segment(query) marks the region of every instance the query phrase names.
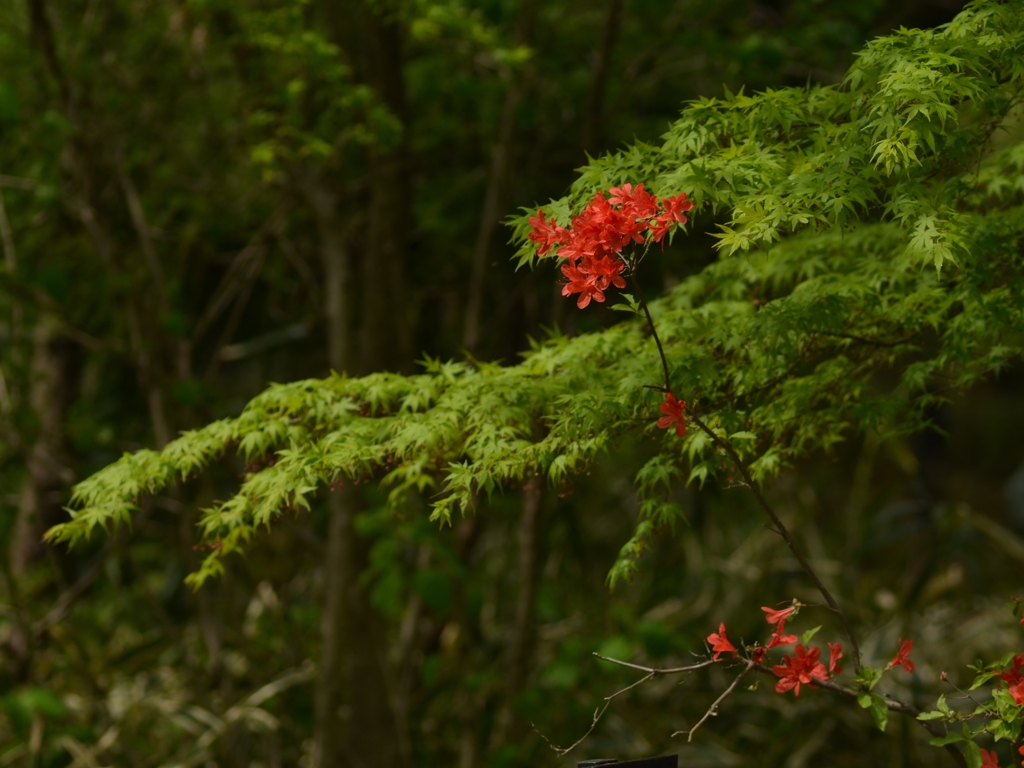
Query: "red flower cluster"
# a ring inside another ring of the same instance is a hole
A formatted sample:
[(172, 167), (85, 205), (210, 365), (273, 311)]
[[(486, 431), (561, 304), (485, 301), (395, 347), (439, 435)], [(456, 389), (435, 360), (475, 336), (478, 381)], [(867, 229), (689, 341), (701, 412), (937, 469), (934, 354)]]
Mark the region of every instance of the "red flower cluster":
[(999, 763), (997, 753), (993, 750), (987, 750), (983, 748), (980, 751), (982, 759), (980, 768), (1001, 768)]
[(622, 274), (626, 264), (621, 257), (622, 250), (630, 243), (644, 244), (649, 232), (652, 241), (660, 243), (674, 225), (687, 223), (686, 213), (694, 207), (685, 193), (669, 198), (658, 198), (644, 190), (643, 183), (634, 188), (628, 183), (618, 188), (611, 188), (609, 199), (600, 192), (573, 221), (567, 230), (546, 219), (542, 210), (528, 221), (532, 229), (527, 238), (538, 244), (538, 255), (542, 257), (557, 248), (556, 255), (568, 261), (560, 267), (567, 280), (562, 291), (563, 297), (579, 293), (578, 308), (585, 308), (591, 301), (604, 302), (604, 292), (611, 284), (621, 289), (626, 287)]
[(783, 663), (772, 668), (773, 673), (780, 678), (775, 690), (781, 694), (793, 689), (795, 697), (799, 695), (801, 683), (813, 685), (812, 681), (816, 680), (820, 682), (828, 681), (829, 673), (825, 665), (820, 662), (821, 649), (813, 646), (809, 651), (803, 644), (797, 644), (795, 648), (795, 656), (791, 657), (787, 655), (783, 657)]
[(1009, 684), (1009, 690), (1016, 704), (1020, 705), (1024, 704), (1024, 678), (1021, 674), (1021, 669), (1024, 668), (1024, 653), (1014, 656), (1012, 669), (999, 675)]

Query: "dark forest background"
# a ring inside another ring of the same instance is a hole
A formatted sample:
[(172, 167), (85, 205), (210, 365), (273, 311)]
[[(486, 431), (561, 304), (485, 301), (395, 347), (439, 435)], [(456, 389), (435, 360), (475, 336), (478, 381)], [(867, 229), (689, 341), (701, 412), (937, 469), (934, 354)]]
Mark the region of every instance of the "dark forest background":
[[(686, 766), (930, 765), (942, 759), (906, 721), (879, 733), (865, 713), (810, 695), (784, 700), (766, 688), (737, 699), (690, 744), (669, 735), (695, 722), (727, 682), (718, 668), (684, 680), (661, 679), (622, 698), (579, 752), (560, 760), (544, 741), (569, 745), (585, 732), (602, 697), (632, 680), (627, 671), (597, 663), (592, 651), (667, 667), (686, 662), (722, 620), (741, 637), (760, 628), (758, 607), (810, 593), (741, 492), (710, 486), (684, 494), (689, 525), (653, 544), (634, 583), (609, 592), (604, 576), (636, 520), (630, 485), (637, 449), (629, 445), (569, 494), (530, 487), (497, 495), (450, 528), (392, 516), (378, 490), (346, 490), (357, 514), (331, 515), (339, 494), (273, 528), (218, 580), (193, 593), (182, 581), (197, 565), (196, 510), (229, 494), (243, 466), (231, 461), (170, 493), (147, 501), (132, 528), (71, 551), (41, 544), (42, 532), (63, 519), (73, 483), (132, 449), (163, 446), (179, 432), (240, 411), (266, 384), (340, 372), (415, 371), (424, 356), (513, 362), (532, 338), (596, 330), (621, 319), (601, 306), (580, 312), (558, 294), (554, 268), (514, 270), (505, 218), (564, 193), (586, 158), (636, 142), (655, 142), (687, 100), (734, 91), (839, 81), (864, 41), (902, 26), (932, 27), (950, 20), (963, 4), (949, 1), (441, 0), (7, 0), (0, 5), (0, 523), (0, 767), (5, 766), (558, 766), (589, 756), (632, 757), (678, 750)], [(820, 572), (857, 596), (869, 654), (884, 655), (900, 635), (919, 638), (919, 672), (907, 689), (1014, 644), (1014, 619), (1002, 606), (1024, 561), (1023, 375), (1018, 369), (934, 414), (944, 432), (882, 445), (868, 437), (786, 475), (773, 491)], [(672, 245), (643, 276), (652, 296), (713, 260), (712, 238), (697, 233)]]

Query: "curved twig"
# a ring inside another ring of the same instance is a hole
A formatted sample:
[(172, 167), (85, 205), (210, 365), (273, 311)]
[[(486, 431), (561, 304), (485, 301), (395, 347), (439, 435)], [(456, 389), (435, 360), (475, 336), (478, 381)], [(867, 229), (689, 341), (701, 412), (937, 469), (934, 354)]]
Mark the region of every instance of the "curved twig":
[(745, 667), (729, 686), (711, 705), (700, 720), (688, 731), (677, 731), (672, 734), (672, 737), (685, 733), (688, 736), (687, 741), (692, 741), (693, 735), (704, 722), (711, 717), (717, 715), (717, 709), (720, 703), (733, 692), (741, 680), (755, 667), (756, 663), (752, 660), (748, 660)]
[(662, 365), (666, 392), (672, 391), (670, 374), (666, 356), (664, 352), (663, 346), (657, 333), (656, 327), (634, 271), (630, 275), (634, 288), (637, 293), (637, 299), (644, 312), (650, 328), (659, 353)]
[(706, 660), (690, 666), (664, 669), (646, 667), (604, 656), (594, 651), (594, 656), (602, 660), (632, 669), (645, 672), (644, 676), (631, 684), (605, 697), (603, 706), (596, 709), (589, 729), (578, 740), (568, 747), (562, 748), (555, 745), (531, 723), (533, 730), (562, 758), (586, 740), (594, 730), (614, 699), (627, 692), (658, 676), (672, 674), (678, 674), (692, 671), (722, 662), (714, 660)]
[(841, 607), (796, 546), (794, 539), (773, 508), (767, 501), (750, 473), (749, 468), (729, 442), (717, 434), (694, 413), (690, 413), (689, 420), (698, 426), (720, 448), (725, 451), (742, 476), (744, 483), (754, 495), (760, 505), (771, 520), (775, 530), (782, 538), (804, 571), (824, 598), (830, 609), (838, 615), (842, 623), (851, 646), (851, 655), (855, 673), (860, 674), (860, 650), (848, 618)]
[[(838, 603), (813, 569), (797, 548), (791, 535), (774, 510), (764, 497), (752, 476), (747, 465), (728, 441), (724, 439), (712, 430), (699, 418), (695, 412), (691, 412), (689, 419), (711, 438), (713, 442), (727, 454), (743, 477), (744, 483), (751, 491), (774, 525), (776, 531), (783, 539), (801, 567), (825, 599), (830, 609), (840, 617), (850, 644), (851, 655), (855, 673), (860, 671), (860, 650), (848, 618)], [(666, 393), (672, 391), (670, 373), (665, 353), (653, 319), (636, 277), (634, 267), (629, 273), (637, 294), (638, 301), (643, 310), (658, 350), (663, 369)]]

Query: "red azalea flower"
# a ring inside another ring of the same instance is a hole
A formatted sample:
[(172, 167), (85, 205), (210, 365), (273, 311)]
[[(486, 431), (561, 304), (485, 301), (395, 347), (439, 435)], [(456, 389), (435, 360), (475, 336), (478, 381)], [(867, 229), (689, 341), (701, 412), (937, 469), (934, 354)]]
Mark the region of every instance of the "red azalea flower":
[(828, 678), (828, 671), (820, 661), (820, 649), (814, 646), (808, 651), (802, 644), (798, 644), (795, 649), (795, 657), (784, 656), (783, 663), (772, 668), (773, 673), (780, 678), (775, 690), (781, 694), (793, 689), (795, 697), (799, 695), (801, 684), (813, 685), (813, 681), (825, 682)]
[(785, 618), (778, 623), (778, 624), (767, 646), (770, 649), (782, 645), (786, 645), (796, 643), (799, 638), (793, 634), (787, 635), (784, 634)]
[(726, 630), (724, 623), (720, 623), (720, 625), (718, 633), (713, 633), (707, 637), (707, 642), (712, 645), (712, 651), (714, 652), (713, 659), (717, 661), (721, 653), (726, 652), (730, 652), (735, 655), (737, 650), (727, 637)]
[(563, 287), (562, 296), (569, 296), (574, 293), (581, 293), (577, 302), (578, 308), (582, 309), (589, 305), (592, 299), (598, 302), (605, 302), (605, 296), (598, 284), (600, 277), (588, 274), (574, 267), (570, 264), (563, 264), (561, 270), (568, 280)]
[(658, 407), (663, 416), (656, 422), (659, 428), (666, 429), (674, 423), (677, 436), (681, 438), (685, 436), (686, 432), (686, 427), (683, 414), (686, 407), (685, 401), (677, 399), (671, 391), (665, 394), (665, 401)]
[(914, 662), (907, 658), (912, 649), (914, 642), (912, 639), (904, 640), (900, 638), (901, 645), (897, 654), (888, 664), (887, 669), (890, 669), (896, 666), (902, 666), (908, 672), (913, 672), (915, 668)]
[(612, 188), (608, 191), (612, 196), (609, 200), (609, 204), (621, 208), (622, 212), (632, 219), (648, 219), (656, 215), (658, 210), (658, 201), (656, 197), (645, 191), (643, 184), (638, 185), (634, 190), (631, 184), (626, 183), (620, 188)]
[(666, 220), (661, 216), (655, 218), (652, 222), (647, 225), (652, 235), (652, 238), (655, 243), (661, 243), (667, 234), (676, 223), (670, 220)]
[(756, 663), (761, 663), (764, 659), (766, 655), (767, 650), (765, 647), (757, 646), (752, 651), (751, 660)]
[(538, 255), (543, 257), (556, 245), (560, 245), (566, 238), (568, 234), (567, 230), (555, 224), (553, 218), (549, 224), (545, 219), (544, 211), (538, 210), (538, 216), (531, 218), (528, 222), (532, 229), (528, 235), (528, 239), (539, 244)]
[[(1024, 756), (1024, 746), (1020, 746), (1018, 750), (1020, 755)], [(1024, 761), (1022, 761), (1022, 765), (1024, 765)]]
[(1019, 654), (1014, 657), (1012, 662), (1013, 668), (1006, 672), (1000, 673), (1000, 677), (1007, 682), (1012, 685), (1016, 684), (1021, 682), (1022, 678), (1020, 671), (1024, 666), (1024, 654)]
[(842, 669), (838, 664), (839, 659), (843, 658), (841, 643), (827, 643), (830, 651), (830, 658), (828, 668), (830, 674), (835, 675), (841, 673)]
[(1009, 687), (1009, 690), (1017, 706), (1024, 705), (1024, 681), (1023, 681)]
[(688, 220), (685, 213), (693, 209), (694, 205), (692, 201), (688, 200), (686, 192), (684, 192), (675, 197), (669, 198), (664, 198), (661, 202), (664, 209), (664, 216), (680, 224), (686, 224)]
[(783, 609), (774, 609), (767, 607), (761, 607), (761, 610), (767, 612), (766, 621), (771, 624), (775, 624), (787, 620), (790, 616), (796, 610), (794, 606)]
[(983, 748), (980, 750), (982, 758), (981, 768), (1001, 768), (996, 752), (993, 750), (987, 750)]

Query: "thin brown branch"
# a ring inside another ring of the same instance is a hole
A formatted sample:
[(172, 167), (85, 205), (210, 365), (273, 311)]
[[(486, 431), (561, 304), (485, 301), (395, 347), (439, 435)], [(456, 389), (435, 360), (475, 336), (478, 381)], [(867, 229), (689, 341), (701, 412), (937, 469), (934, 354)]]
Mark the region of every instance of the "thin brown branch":
[[(933, 736), (940, 737), (947, 735), (943, 729), (931, 721), (916, 719), (921, 714), (921, 710), (911, 704), (905, 703), (886, 697), (884, 700), (889, 711), (905, 715), (912, 718)], [(813, 686), (827, 690), (847, 698), (856, 699), (861, 692), (846, 687), (830, 680), (823, 680), (815, 679)], [(960, 768), (967, 768), (966, 758), (952, 743), (943, 747)], [(773, 677), (777, 677), (770, 668), (762, 664), (756, 664), (752, 667), (758, 672)]]
[(134, 183), (119, 160), (118, 169), (119, 182), (124, 193), (126, 202), (135, 231), (152, 280), (161, 316), (166, 315), (169, 309), (169, 301), (164, 274), (152, 241), (151, 229), (146, 219), (139, 195)]
[(199, 345), (199, 341), (227, 308), (232, 300), (239, 291), (253, 268), (252, 263), (263, 259), (267, 248), (266, 239), (280, 232), (281, 224), (288, 211), (288, 204), (282, 204), (272, 212), (268, 218), (257, 230), (243, 249), (239, 251), (228, 267), (222, 279), (193, 328), (189, 345), (194, 349)]
[(44, 0), (30, 0), (28, 5), (30, 25), (30, 32), (33, 44), (41, 50), (47, 68), (57, 84), (62, 104), (65, 111), (70, 107), (71, 99), (71, 91), (69, 83), (57, 52), (58, 48), (55, 38), (54, 29)]
[(123, 354), (124, 350), (117, 345), (100, 339), (69, 324), (62, 312), (62, 307), (45, 291), (38, 287), (26, 284), (16, 279), (9, 273), (0, 273), (0, 292), (6, 293), (16, 302), (28, 302), (57, 320), (62, 334), (85, 348), (99, 352), (112, 352)]
[(533, 724), (533, 730), (560, 756), (565, 756), (586, 740), (593, 732), (614, 699), (646, 682), (659, 676), (689, 672), (722, 662), (711, 660), (706, 660), (693, 665), (675, 668), (652, 668), (639, 665), (604, 656), (595, 651), (594, 656), (602, 660), (635, 670), (647, 672), (642, 678), (604, 698), (604, 705), (595, 711), (590, 728), (575, 742), (567, 748), (562, 748), (553, 744)]
[(226, 309), (232, 300), (246, 282), (246, 277), (252, 269), (251, 263), (261, 259), (266, 247), (263, 243), (265, 232), (262, 228), (253, 237), (249, 244), (238, 253), (229, 266), (206, 307), (194, 326), (191, 339), (191, 346), (196, 347), (203, 336)]
[(657, 333), (656, 327), (634, 271), (630, 275), (634, 288), (637, 293), (637, 298), (644, 312), (653, 337), (657, 347), (662, 365), (666, 392), (672, 392), (671, 381), (668, 363), (660, 338)]
[(628, 686), (617, 691), (604, 699), (604, 705), (595, 711), (590, 728), (575, 742), (567, 748), (560, 748), (553, 744), (541, 733), (533, 726), (534, 731), (562, 758), (572, 751), (590, 736), (614, 699), (648, 681), (656, 676), (655, 672), (651, 672)]
[[(776, 532), (782, 537), (801, 567), (825, 599), (830, 609), (839, 616), (846, 632), (851, 648), (851, 656), (856, 674), (860, 671), (860, 649), (848, 618), (838, 603), (796, 546), (795, 541), (774, 510), (765, 498), (750, 472), (749, 468), (729, 442), (710, 429), (693, 411), (689, 419), (711, 438), (714, 443), (726, 453), (742, 476), (745, 484), (755, 496), (761, 506), (774, 524)], [(639, 303), (643, 309), (661, 358), (667, 393), (672, 391), (669, 368), (663, 346), (657, 332), (656, 327), (635, 275), (635, 265), (630, 274)]]
[(686, 741), (691, 742), (694, 734), (704, 722), (713, 716), (717, 716), (717, 708), (735, 689), (739, 683), (751, 670), (755, 665), (754, 661), (748, 659), (744, 668), (728, 687), (711, 705), (700, 720), (688, 731), (677, 731), (672, 734), (672, 737), (685, 733), (688, 737)]
[(250, 262), (248, 272), (242, 280), (238, 291), (238, 295), (231, 313), (228, 317), (217, 344), (216, 351), (211, 357), (204, 376), (207, 381), (211, 381), (216, 375), (220, 364), (223, 359), (221, 353), (229, 345), (241, 322), (243, 314), (265, 264), (267, 248), (260, 248), (257, 253), (255, 259)]
[(636, 670), (654, 674), (656, 676), (660, 675), (677, 674), (697, 670), (720, 662), (712, 660), (707, 660), (696, 664), (683, 667), (673, 668), (651, 668), (607, 657), (596, 652), (592, 654), (601, 660), (605, 661)]
[(802, 569), (823, 597), (831, 610), (839, 616), (851, 646), (851, 656), (856, 674), (860, 671), (860, 651), (850, 621), (831, 593), (797, 547), (792, 536), (775, 511), (766, 499), (751, 474), (749, 468), (730, 443), (710, 428), (695, 413), (691, 413), (688, 419), (709, 436), (716, 445), (725, 452), (742, 476), (744, 483), (754, 495), (760, 505), (771, 520), (777, 533), (781, 536)]

